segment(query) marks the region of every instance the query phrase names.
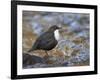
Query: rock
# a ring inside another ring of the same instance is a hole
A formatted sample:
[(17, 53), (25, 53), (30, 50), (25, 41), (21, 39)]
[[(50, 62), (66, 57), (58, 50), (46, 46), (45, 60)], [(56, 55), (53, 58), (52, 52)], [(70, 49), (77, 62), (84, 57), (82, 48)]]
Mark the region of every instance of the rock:
[(48, 54), (53, 57), (64, 57), (64, 53), (60, 50), (56, 48), (55, 49), (48, 51)]
[(62, 51), (65, 56), (71, 56), (71, 54), (73, 51), (72, 47), (76, 45), (71, 41), (67, 40), (61, 40), (58, 44), (57, 48)]
[(69, 61), (70, 60), (65, 60), (62, 64), (62, 66), (68, 67), (69, 66), (73, 66), (75, 64)]
[(33, 33), (37, 34), (39, 37), (42, 33), (43, 35), (43, 30), (42, 32), (43, 28), (41, 24), (36, 22), (32, 22), (32, 28), (34, 32)]
[(82, 62), (81, 63), (84, 61), (89, 60), (89, 55), (90, 57), (89, 52), (89, 50), (81, 50), (83, 51), (79, 51), (81, 52), (75, 56), (71, 57), (70, 60), (71, 62), (76, 63)]
[(61, 40), (58, 42), (58, 46), (57, 47), (62, 49), (62, 47), (63, 49), (65, 45), (66, 46), (71, 48), (76, 45), (71, 41), (69, 40)]
[(76, 15), (77, 14), (73, 14), (69, 13), (67, 14), (63, 14), (63, 24), (69, 25), (74, 22), (75, 19), (74, 19)]
[(86, 39), (87, 38), (89, 38), (89, 30), (84, 30), (80, 32), (79, 32), (76, 37), (82, 37)]
[(49, 66), (47, 64), (35, 63), (37, 64), (30, 66), (33, 68), (44, 68)]
[(76, 32), (78, 32), (82, 30), (83, 29), (80, 24), (76, 21), (74, 21), (74, 22), (70, 24), (70, 30)]
[(79, 44), (83, 44), (83, 43), (86, 39), (83, 37), (76, 37), (76, 38), (72, 40), (72, 42), (78, 45)]
[(30, 66), (28, 65), (33, 65), (37, 63), (43, 63), (41, 64), (45, 63), (45, 59), (42, 58), (34, 55), (30, 55), (25, 53), (23, 53), (23, 67)]
[(42, 16), (38, 14), (36, 16), (35, 14), (32, 20), (33, 21), (38, 21)]

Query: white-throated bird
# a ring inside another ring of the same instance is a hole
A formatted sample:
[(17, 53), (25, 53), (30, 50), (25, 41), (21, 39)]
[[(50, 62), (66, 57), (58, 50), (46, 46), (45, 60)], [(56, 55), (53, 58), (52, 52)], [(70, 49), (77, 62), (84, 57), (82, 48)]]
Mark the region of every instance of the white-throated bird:
[[(49, 31), (47, 31), (38, 37), (35, 42), (31, 49), (27, 52), (30, 52), (36, 50), (45, 50), (46, 54), (47, 52), (47, 51), (51, 50), (57, 45), (59, 37), (59, 33), (58, 29), (59, 29), (61, 28), (55, 25), (51, 26), (48, 30)], [(47, 55), (48, 55), (48, 54), (47, 53)]]

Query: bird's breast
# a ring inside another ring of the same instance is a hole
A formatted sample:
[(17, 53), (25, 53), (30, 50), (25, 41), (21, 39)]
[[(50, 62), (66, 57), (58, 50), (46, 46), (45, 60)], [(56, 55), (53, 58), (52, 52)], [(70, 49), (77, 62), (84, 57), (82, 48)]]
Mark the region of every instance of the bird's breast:
[(57, 41), (61, 38), (60, 37), (59, 30), (55, 30), (54, 32), (54, 36)]

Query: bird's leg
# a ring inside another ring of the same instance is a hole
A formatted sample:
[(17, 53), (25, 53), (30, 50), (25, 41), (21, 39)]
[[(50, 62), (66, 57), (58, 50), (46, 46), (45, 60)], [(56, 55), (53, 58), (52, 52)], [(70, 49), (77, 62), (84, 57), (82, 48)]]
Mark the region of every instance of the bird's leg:
[(56, 45), (56, 48), (55, 46), (54, 52), (57, 52), (58, 45)]
[(46, 50), (45, 52), (47, 55), (48, 56), (49, 56)]

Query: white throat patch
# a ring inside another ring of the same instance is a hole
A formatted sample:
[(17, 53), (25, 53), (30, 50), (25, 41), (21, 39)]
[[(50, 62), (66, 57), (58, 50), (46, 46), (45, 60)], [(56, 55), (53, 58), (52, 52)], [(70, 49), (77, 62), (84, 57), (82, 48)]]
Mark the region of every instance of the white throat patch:
[(55, 39), (58, 41), (60, 39), (59, 30), (55, 30), (54, 33)]

